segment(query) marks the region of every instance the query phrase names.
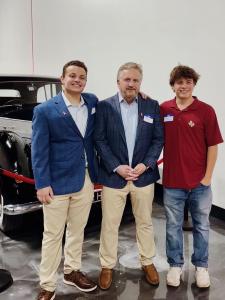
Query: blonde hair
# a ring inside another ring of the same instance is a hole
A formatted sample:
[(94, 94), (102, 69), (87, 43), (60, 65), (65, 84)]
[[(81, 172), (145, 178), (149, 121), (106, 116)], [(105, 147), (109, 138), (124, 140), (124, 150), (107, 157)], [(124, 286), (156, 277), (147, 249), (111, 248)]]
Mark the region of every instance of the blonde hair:
[(128, 62), (120, 66), (119, 70), (118, 68), (117, 76), (117, 80), (119, 79), (120, 73), (124, 70), (126, 70), (135, 69), (139, 71), (141, 75), (141, 79), (143, 76), (143, 70), (141, 65), (133, 62)]

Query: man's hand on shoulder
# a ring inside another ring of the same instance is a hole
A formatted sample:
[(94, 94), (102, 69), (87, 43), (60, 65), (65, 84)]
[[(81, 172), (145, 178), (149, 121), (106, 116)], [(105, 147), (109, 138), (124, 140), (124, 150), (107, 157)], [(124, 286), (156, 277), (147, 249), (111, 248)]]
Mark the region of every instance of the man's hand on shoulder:
[(37, 190), (37, 197), (40, 202), (44, 204), (49, 204), (53, 198), (54, 196), (52, 188), (50, 186), (40, 189)]
[(138, 92), (140, 93), (141, 97), (145, 100), (152, 98), (151, 97), (143, 92), (142, 91)]

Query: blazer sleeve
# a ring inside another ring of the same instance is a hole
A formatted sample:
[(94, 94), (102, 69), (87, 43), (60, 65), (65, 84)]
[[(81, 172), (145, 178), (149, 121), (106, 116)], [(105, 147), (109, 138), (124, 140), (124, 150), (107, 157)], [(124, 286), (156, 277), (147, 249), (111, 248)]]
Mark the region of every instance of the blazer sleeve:
[(32, 123), (32, 141), (31, 150), (32, 166), (35, 182), (36, 189), (40, 189), (51, 185), (50, 175), (49, 158), (49, 146), (50, 142), (48, 122), (45, 114), (41, 106), (36, 106), (34, 112)]
[(113, 172), (120, 164), (119, 160), (117, 159), (111, 150), (109, 144), (108, 146), (107, 137), (107, 117), (106, 102), (104, 101), (100, 101), (97, 106), (96, 115), (96, 123), (94, 133), (94, 139), (97, 152), (103, 162), (104, 165), (108, 172), (109, 173)]
[(146, 166), (151, 168), (154, 169), (157, 163), (157, 161), (161, 153), (164, 143), (164, 136), (163, 125), (161, 120), (160, 111), (159, 105), (157, 101), (155, 101), (155, 112), (154, 123), (154, 127), (151, 145), (143, 161), (143, 162)]

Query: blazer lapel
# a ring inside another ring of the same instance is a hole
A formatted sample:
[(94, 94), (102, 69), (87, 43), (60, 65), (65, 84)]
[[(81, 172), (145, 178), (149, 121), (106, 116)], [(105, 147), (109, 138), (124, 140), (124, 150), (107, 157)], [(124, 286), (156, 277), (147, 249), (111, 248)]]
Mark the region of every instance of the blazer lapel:
[(139, 96), (138, 98), (138, 123), (137, 125), (136, 136), (134, 150), (135, 152), (135, 149), (138, 143), (138, 140), (141, 134), (142, 130), (143, 120), (144, 114), (143, 109), (144, 109), (142, 101), (143, 101)]
[(115, 95), (113, 99), (112, 104), (115, 109), (117, 113), (117, 119), (118, 123), (117, 124), (119, 128), (119, 131), (124, 142), (126, 144), (125, 130), (124, 129), (122, 118), (120, 106), (118, 94), (116, 95)]
[(90, 120), (92, 112), (92, 109), (95, 108), (91, 105), (90, 104), (87, 98), (86, 99), (84, 95), (82, 95), (83, 98), (87, 106), (88, 112), (87, 124), (85, 134), (85, 138), (93, 128), (90, 127), (92, 126)]
[(70, 113), (65, 103), (61, 94), (61, 92), (57, 97), (55, 101), (55, 105), (56, 109), (62, 118), (67, 124), (68, 126), (72, 127), (75, 132), (82, 137), (82, 136), (79, 130)]

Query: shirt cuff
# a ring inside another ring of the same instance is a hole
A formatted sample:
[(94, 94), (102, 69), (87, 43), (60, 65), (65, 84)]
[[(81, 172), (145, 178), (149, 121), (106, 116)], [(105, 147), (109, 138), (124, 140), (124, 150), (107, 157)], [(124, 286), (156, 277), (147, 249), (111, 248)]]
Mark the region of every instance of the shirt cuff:
[(119, 166), (118, 166), (113, 170), (113, 171), (115, 174), (117, 170)]

